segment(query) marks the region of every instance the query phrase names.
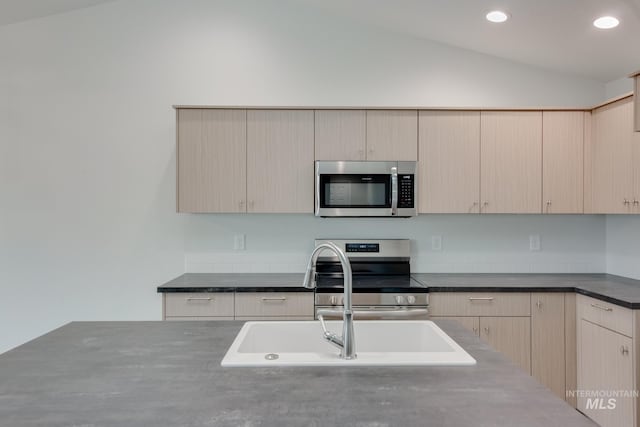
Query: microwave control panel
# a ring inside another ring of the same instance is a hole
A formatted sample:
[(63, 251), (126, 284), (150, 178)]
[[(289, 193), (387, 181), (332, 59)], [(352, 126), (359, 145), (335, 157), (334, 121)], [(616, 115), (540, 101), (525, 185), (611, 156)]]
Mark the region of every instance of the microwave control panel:
[(398, 174), (398, 208), (414, 208), (414, 189), (415, 191), (414, 179), (415, 175), (411, 174)]

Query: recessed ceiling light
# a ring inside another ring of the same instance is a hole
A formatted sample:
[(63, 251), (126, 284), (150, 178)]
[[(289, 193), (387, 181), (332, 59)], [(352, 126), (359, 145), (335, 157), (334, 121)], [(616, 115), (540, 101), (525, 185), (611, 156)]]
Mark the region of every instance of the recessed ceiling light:
[(616, 27), (619, 25), (619, 21), (617, 18), (610, 16), (602, 16), (604, 17), (600, 17), (593, 21), (593, 25), (597, 28), (602, 29), (611, 29)]
[(505, 12), (496, 10), (497, 11), (492, 11), (486, 14), (486, 19), (491, 22), (497, 23), (501, 23), (506, 21), (509, 17)]

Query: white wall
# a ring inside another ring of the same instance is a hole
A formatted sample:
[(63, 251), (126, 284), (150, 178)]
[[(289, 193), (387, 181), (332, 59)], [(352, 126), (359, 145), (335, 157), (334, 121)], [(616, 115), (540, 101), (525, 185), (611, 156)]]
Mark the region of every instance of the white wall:
[[(125, 0), (0, 28), (0, 192), (0, 352), (73, 319), (160, 319), (161, 308), (154, 286), (184, 272), (184, 223), (189, 251), (217, 251), (227, 226), (247, 232), (249, 248), (266, 246), (254, 230), (270, 226), (271, 217), (182, 216), (174, 214), (175, 190), (174, 104), (461, 106), (585, 106), (602, 100), (605, 86), (597, 82), (555, 73), (439, 44), (405, 37), (329, 16), (296, 1)], [(382, 235), (443, 234), (446, 251), (421, 262), (427, 269), (455, 268), (466, 255), (482, 249), (483, 254), (463, 264), (497, 270), (514, 268), (503, 255), (517, 246), (517, 269), (552, 269), (554, 257), (560, 260), (557, 270), (603, 269), (603, 226), (599, 219), (473, 218), (432, 217), (382, 225)], [(333, 233), (331, 223), (296, 215), (286, 224), (301, 233), (284, 251), (308, 249), (316, 224), (324, 235)], [(541, 230), (545, 251), (534, 255), (521, 250), (526, 229)], [(354, 227), (366, 234), (366, 221)], [(352, 229), (336, 227), (335, 235)], [(561, 235), (573, 242), (554, 241)]]
[(606, 255), (607, 273), (629, 277), (640, 280), (640, 218), (636, 216), (614, 215), (608, 215), (606, 219)]
[(620, 78), (606, 83), (605, 86), (605, 95), (606, 99), (610, 99), (633, 91), (633, 80), (626, 76)]
[[(605, 240), (604, 216), (481, 215), (423, 215), (408, 219), (373, 219), (317, 218), (310, 215), (190, 215), (187, 221), (185, 251), (186, 270), (192, 272), (303, 272), (315, 238), (412, 238), (412, 272), (603, 272), (605, 268), (604, 250)], [(240, 234), (246, 237), (246, 250), (234, 251), (234, 236)], [(530, 252), (529, 235), (540, 235), (541, 251)], [(442, 251), (432, 251), (432, 236), (441, 236)]]

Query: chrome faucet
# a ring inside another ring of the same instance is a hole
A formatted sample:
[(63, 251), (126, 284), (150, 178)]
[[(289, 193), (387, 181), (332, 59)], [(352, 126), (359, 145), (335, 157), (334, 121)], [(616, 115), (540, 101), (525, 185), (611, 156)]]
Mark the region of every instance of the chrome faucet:
[(329, 315), (338, 314), (337, 310), (318, 310), (317, 315), (322, 327), (324, 339), (337, 347), (341, 350), (340, 357), (348, 360), (356, 358), (355, 347), (355, 340), (353, 324), (352, 297), (352, 272), (350, 263), (344, 252), (336, 244), (329, 242), (325, 242), (318, 245), (311, 254), (308, 264), (303, 284), (305, 288), (312, 289), (316, 289), (316, 266), (317, 260), (321, 252), (325, 250), (329, 250), (335, 253), (341, 264), (343, 272), (343, 281), (344, 297), (342, 314), (343, 320), (343, 328), (342, 337), (327, 330), (323, 315)]

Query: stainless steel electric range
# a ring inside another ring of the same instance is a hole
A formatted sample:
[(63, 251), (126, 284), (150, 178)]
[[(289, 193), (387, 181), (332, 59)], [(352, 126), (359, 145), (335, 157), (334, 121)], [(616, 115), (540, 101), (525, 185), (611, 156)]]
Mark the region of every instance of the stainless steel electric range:
[[(329, 241), (341, 248), (349, 258), (353, 274), (353, 306), (355, 319), (423, 319), (428, 317), (428, 289), (410, 277), (410, 241), (406, 239), (316, 239), (315, 245)], [(316, 266), (317, 284), (315, 299), (316, 312), (320, 309), (340, 309), (343, 303), (343, 276), (341, 267), (337, 257), (327, 251), (320, 255)]]

